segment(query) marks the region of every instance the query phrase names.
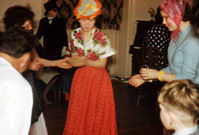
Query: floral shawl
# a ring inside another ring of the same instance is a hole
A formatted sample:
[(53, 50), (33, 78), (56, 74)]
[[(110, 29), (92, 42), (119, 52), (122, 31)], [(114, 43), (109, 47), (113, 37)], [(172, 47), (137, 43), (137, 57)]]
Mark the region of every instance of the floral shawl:
[(91, 37), (88, 43), (84, 43), (82, 37), (82, 32), (81, 28), (75, 29), (71, 34), (71, 38), (69, 44), (69, 48), (71, 52), (75, 54), (86, 58), (92, 60), (97, 60), (100, 58), (105, 58), (115, 54), (115, 51), (111, 48), (109, 39), (107, 35), (99, 30), (97, 27), (95, 27), (92, 32), (91, 35)]

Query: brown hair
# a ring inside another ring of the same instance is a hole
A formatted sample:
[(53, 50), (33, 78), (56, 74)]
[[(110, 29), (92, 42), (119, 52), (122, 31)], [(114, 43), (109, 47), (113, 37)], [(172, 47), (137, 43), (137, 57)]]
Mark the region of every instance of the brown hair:
[[(193, 118), (193, 123), (198, 122), (199, 116), (199, 87), (190, 80), (174, 80), (164, 85), (160, 92), (158, 99), (159, 104), (162, 104), (167, 110), (171, 111), (175, 110), (182, 113), (187, 114)], [(184, 119), (186, 118), (181, 118)]]

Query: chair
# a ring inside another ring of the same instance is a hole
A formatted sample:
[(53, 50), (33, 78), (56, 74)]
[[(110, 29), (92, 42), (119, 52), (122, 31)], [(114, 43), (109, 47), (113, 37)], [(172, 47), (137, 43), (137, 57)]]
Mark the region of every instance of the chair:
[(43, 73), (41, 78), (43, 79), (46, 84), (46, 86), (43, 93), (43, 98), (46, 104), (51, 104), (51, 102), (49, 102), (47, 98), (47, 94), (50, 90), (54, 90), (55, 99), (58, 99), (58, 101), (62, 101), (62, 95), (66, 96), (65, 97), (65, 100), (69, 100), (69, 95), (72, 81), (74, 73), (75, 73), (76, 68), (67, 69), (58, 69), (46, 68)]
[(141, 68), (152, 68), (158, 70), (159, 70), (167, 66), (168, 65), (167, 58), (166, 54), (165, 54), (159, 49), (154, 47), (148, 46), (145, 46), (141, 47), (137, 47), (138, 50), (136, 56), (138, 64), (138, 67)]
[[(167, 56), (159, 49), (154, 47), (148, 46), (145, 46), (141, 47), (134, 47), (134, 49), (137, 49), (136, 56), (137, 61), (139, 70), (141, 68), (150, 68), (154, 69), (159, 70), (167, 66), (168, 62), (167, 61)], [(151, 84), (151, 87), (154, 83), (154, 88), (156, 89), (157, 93), (157, 95), (161, 87), (164, 83), (160, 82), (153, 82), (153, 80), (148, 80), (150, 86)], [(138, 89), (140, 89), (137, 101), (137, 106), (139, 106), (139, 105), (143, 91), (143, 86)]]
[[(47, 96), (46, 98), (47, 94), (53, 86), (58, 83), (60, 77), (60, 73), (59, 73), (56, 71), (50, 68), (46, 68), (48, 69), (45, 69), (42, 75), (42, 81), (43, 79), (46, 84), (46, 86), (43, 93), (43, 98), (46, 104), (52, 104), (47, 98)], [(62, 92), (58, 90), (58, 99), (60, 102), (61, 93)], [(55, 92), (55, 100), (57, 97), (57, 92), (55, 89), (54, 94)]]

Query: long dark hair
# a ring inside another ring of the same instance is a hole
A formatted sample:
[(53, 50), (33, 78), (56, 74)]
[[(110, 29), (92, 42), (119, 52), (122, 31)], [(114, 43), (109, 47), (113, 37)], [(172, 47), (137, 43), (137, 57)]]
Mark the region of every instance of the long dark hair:
[(185, 8), (184, 15), (182, 21), (186, 21), (184, 22), (189, 21), (191, 20), (191, 8), (188, 3), (185, 5)]
[(193, 3), (191, 11), (191, 16), (192, 14), (191, 19), (192, 20), (190, 20), (192, 25), (197, 26), (195, 27), (199, 28), (199, 0), (194, 0)]
[(28, 7), (18, 6), (13, 6), (9, 8), (8, 8), (5, 13), (4, 15), (4, 19), (3, 17), (5, 28), (7, 29), (11, 27), (15, 27), (16, 26), (21, 27), (27, 20), (28, 22), (28, 20), (32, 22), (33, 20), (34, 14)]

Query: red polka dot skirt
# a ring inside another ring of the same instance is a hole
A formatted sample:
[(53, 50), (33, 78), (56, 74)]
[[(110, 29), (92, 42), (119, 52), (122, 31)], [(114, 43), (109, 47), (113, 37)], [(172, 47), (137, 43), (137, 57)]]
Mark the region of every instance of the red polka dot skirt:
[(82, 67), (77, 70), (74, 76), (72, 84), (68, 110), (66, 123), (63, 135), (117, 135), (116, 117), (114, 97), (113, 93), (112, 84), (108, 74), (105, 68)]

